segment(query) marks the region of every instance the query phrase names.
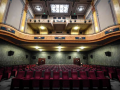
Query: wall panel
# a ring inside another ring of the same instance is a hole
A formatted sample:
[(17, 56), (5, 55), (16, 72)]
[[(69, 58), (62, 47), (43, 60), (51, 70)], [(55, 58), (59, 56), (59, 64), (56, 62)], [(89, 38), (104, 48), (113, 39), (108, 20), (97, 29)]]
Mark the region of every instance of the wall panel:
[(13, 26), (14, 27), (18, 29), (19, 29), (19, 27), (21, 23), (21, 17), (23, 9), (23, 4), (21, 0), (12, 0), (10, 5), (7, 18), (6, 23)]

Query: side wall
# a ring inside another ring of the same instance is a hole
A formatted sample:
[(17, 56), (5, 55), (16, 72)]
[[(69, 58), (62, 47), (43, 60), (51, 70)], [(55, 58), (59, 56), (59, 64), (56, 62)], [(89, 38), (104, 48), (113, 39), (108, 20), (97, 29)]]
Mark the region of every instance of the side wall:
[[(120, 66), (120, 40), (115, 42), (114, 42), (110, 44), (99, 48), (91, 51), (88, 53), (88, 64), (103, 65), (110, 66), (108, 65), (113, 66)], [(106, 51), (110, 51), (111, 53), (111, 57), (106, 56), (105, 53)], [(90, 58), (90, 55), (93, 55), (93, 59)]]
[[(30, 52), (24, 49), (14, 45), (10, 43), (0, 39), (0, 66), (5, 66), (14, 65), (29, 64), (30, 63)], [(14, 55), (12, 56), (8, 56), (8, 51), (14, 51)], [(27, 54), (29, 57), (27, 59), (26, 56)]]
[[(36, 56), (36, 59), (31, 59), (31, 64), (34, 64), (38, 62), (38, 58), (46, 58), (46, 59), (45, 63), (48, 64), (73, 64), (73, 58), (80, 58), (81, 63), (86, 64), (87, 64), (87, 59), (83, 59), (83, 56), (87, 56), (87, 53), (83, 52), (32, 52), (31, 56), (32, 54), (32, 56)], [(48, 59), (48, 56), (51, 56), (51, 59)], [(71, 59), (68, 59), (68, 56), (71, 56)]]

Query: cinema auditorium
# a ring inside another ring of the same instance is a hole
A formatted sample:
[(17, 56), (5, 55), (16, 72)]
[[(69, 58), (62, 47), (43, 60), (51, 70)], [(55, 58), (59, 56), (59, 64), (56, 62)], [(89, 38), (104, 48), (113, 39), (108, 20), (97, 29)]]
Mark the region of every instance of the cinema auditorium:
[(120, 90), (120, 0), (0, 0), (0, 90)]

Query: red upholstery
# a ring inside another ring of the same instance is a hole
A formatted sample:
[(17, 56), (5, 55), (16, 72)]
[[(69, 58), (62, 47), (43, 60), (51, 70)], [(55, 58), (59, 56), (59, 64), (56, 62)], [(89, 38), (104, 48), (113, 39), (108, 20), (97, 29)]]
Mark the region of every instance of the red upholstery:
[(63, 80), (62, 87), (65, 88), (69, 88), (70, 87), (69, 78), (68, 72), (62, 72), (62, 82)]
[(20, 81), (22, 77), (23, 78), (25, 74), (25, 71), (19, 71), (17, 75), (17, 77), (13, 78), (11, 84), (11, 90), (15, 87), (20, 87), (20, 83), (21, 85)]
[(4, 74), (4, 78), (5, 78), (9, 79), (11, 75), (12, 67), (7, 67), (5, 70)]
[(80, 77), (82, 80), (83, 87), (90, 87), (90, 82), (87, 76), (87, 73), (84, 71), (80, 71)]
[(51, 74), (48, 70), (48, 72), (44, 72), (44, 76), (43, 83), (43, 88), (49, 88), (50, 86), (50, 80)]
[(116, 69), (110, 68), (108, 68), (109, 73), (109, 77), (112, 79), (117, 77), (115, 70)]
[(35, 74), (34, 78), (31, 78), (32, 82), (32, 87), (39, 87), (39, 81), (42, 76), (42, 72), (40, 71), (36, 71)]
[(18, 66), (14, 66), (12, 72), (13, 73), (10, 75), (15, 76), (17, 75)]
[(1, 80), (3, 75), (0, 75), (0, 82)]
[(73, 85), (72, 85), (74, 89), (74, 87), (77, 88), (75, 87), (79, 88), (80, 84), (78, 77), (78, 75), (77, 71), (73, 71), (75, 72), (71, 72), (71, 74)]
[(90, 71), (88, 72), (89, 76), (89, 79), (93, 80), (92, 81), (92, 86), (95, 87), (100, 87), (99, 80), (96, 76), (95, 71)]
[(23, 79), (22, 77), (22, 86), (25, 87), (29, 87), (30, 85), (29, 80), (30, 82), (30, 80), (33, 76), (33, 71), (27, 71), (26, 75)]
[(98, 77), (97, 78), (101, 80), (102, 87), (111, 87), (110, 84), (110, 79), (109, 79), (104, 76), (104, 72), (102, 71), (97, 71), (97, 75)]
[(60, 73), (58, 72), (53, 72), (53, 81), (52, 88), (59, 88), (60, 86), (59, 77), (60, 79)]

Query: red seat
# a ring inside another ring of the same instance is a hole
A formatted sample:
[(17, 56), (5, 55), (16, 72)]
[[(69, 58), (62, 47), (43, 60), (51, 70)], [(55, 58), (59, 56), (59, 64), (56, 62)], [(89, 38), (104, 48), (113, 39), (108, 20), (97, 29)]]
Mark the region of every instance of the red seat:
[(98, 87), (99, 88), (100, 87), (99, 80), (96, 76), (95, 71), (90, 71), (88, 72), (89, 76), (89, 79), (92, 80), (92, 86), (94, 87)]
[(109, 77), (112, 79), (117, 77), (115, 70), (116, 69), (110, 68), (108, 68), (109, 73)]
[(62, 72), (62, 88), (64, 89), (65, 88), (69, 88), (70, 87), (69, 78), (68, 72), (66, 71), (67, 72)]
[(120, 82), (120, 69), (117, 69), (117, 75)]
[(73, 71), (72, 73), (71, 71), (72, 83), (73, 84), (72, 87), (75, 88), (79, 88), (80, 86), (80, 78), (78, 78), (78, 74), (77, 71)]
[(5, 78), (9, 79), (11, 75), (12, 67), (7, 67), (5, 70), (4, 74), (4, 78)]
[(34, 78), (31, 78), (32, 82), (32, 87), (39, 87), (39, 81), (42, 76), (42, 72), (40, 71), (36, 71), (35, 74)]
[(11, 90), (13, 90), (14, 87), (20, 87), (20, 83), (21, 85), (20, 81), (22, 77), (23, 78), (25, 74), (25, 71), (19, 71), (16, 77), (12, 79), (11, 86)]
[(11, 75), (16, 77), (18, 68), (18, 66), (14, 66), (12, 72), (12, 74)]
[(52, 80), (53, 78), (52, 88), (60, 88), (60, 82), (59, 81), (60, 77), (60, 73), (58, 72), (53, 72), (53, 76)]
[(109, 79), (104, 76), (104, 72), (102, 71), (97, 71), (97, 75), (98, 77), (97, 78), (101, 80), (101, 83), (99, 84), (102, 84), (102, 87), (108, 87), (109, 89), (110, 90), (111, 86), (110, 83), (110, 79)]
[(90, 82), (87, 76), (87, 75), (86, 71), (80, 71), (80, 78), (82, 79), (82, 83), (83, 87), (90, 87)]
[(30, 87), (30, 80), (33, 76), (33, 71), (27, 71), (26, 75), (23, 79), (22, 77), (22, 84), (23, 88), (26, 87)]
[(43, 85), (42, 87), (45, 88), (50, 88), (50, 80), (51, 74), (48, 70), (47, 72), (44, 72)]

